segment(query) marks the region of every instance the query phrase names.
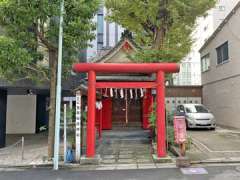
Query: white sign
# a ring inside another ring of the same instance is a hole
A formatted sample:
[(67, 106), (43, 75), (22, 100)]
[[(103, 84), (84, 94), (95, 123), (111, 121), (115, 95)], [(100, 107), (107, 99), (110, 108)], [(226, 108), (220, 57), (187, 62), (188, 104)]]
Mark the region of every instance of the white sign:
[(76, 93), (76, 123), (75, 136), (76, 144), (75, 142), (76, 146), (76, 161), (80, 161), (81, 151), (81, 93), (82, 92), (78, 91)]

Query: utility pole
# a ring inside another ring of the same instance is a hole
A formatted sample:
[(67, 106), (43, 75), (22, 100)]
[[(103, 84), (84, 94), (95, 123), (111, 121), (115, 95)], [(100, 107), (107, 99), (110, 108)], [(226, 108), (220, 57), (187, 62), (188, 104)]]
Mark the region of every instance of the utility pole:
[(60, 134), (60, 121), (61, 103), (61, 83), (62, 65), (62, 53), (63, 35), (63, 23), (64, 5), (64, 0), (61, 1), (60, 10), (60, 16), (59, 29), (58, 56), (58, 60), (57, 75), (57, 79), (56, 98), (56, 102), (55, 127), (55, 132), (54, 151), (54, 161), (53, 159), (54, 170), (58, 170), (59, 162), (59, 152)]

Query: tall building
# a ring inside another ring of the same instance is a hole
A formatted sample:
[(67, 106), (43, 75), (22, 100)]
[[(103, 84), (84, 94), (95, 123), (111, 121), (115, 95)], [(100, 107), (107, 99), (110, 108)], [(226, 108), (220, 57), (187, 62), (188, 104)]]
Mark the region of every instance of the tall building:
[(240, 104), (240, 96), (239, 92), (240, 84), (240, 53), (239, 49), (240, 45), (240, 25), (239, 21), (240, 17), (240, 1), (231, 12), (224, 20), (221, 24), (214, 32), (211, 36), (204, 44), (200, 49), (202, 66), (202, 91), (203, 103), (212, 111), (215, 116), (218, 125), (227, 126), (234, 128), (240, 128), (239, 114)]
[(211, 9), (208, 11), (206, 16), (198, 18), (196, 22), (196, 27), (192, 34), (192, 37), (194, 41), (190, 52), (181, 62), (181, 69), (179, 74), (175, 74), (173, 77), (173, 81), (174, 85), (201, 85), (201, 64), (200, 59), (201, 59), (200, 55), (199, 50), (201, 47), (207, 40), (217, 28), (220, 24), (240, 0), (218, 0), (215, 7)]
[(92, 47), (87, 48), (87, 52), (86, 50), (87, 56), (87, 61), (90, 61), (98, 56), (100, 56), (107, 51), (112, 47), (114, 47), (119, 41), (121, 37), (121, 35), (124, 30), (122, 27), (115, 23), (111, 23), (106, 20), (106, 17), (108, 13), (107, 9), (102, 5), (99, 8), (97, 15), (94, 17), (93, 21), (96, 23), (97, 27), (95, 32), (96, 38), (92, 41), (90, 42), (91, 46)]

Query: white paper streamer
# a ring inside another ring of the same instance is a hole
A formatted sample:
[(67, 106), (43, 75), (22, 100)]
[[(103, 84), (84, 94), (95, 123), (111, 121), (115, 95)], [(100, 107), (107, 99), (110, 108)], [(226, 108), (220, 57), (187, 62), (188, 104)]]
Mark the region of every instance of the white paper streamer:
[(122, 88), (120, 91), (120, 97), (123, 98), (124, 98), (124, 93)]
[(135, 99), (139, 98), (138, 97), (138, 91), (137, 90), (139, 89), (135, 89)]
[(115, 97), (118, 98), (118, 93), (116, 88), (115, 91)]
[(127, 89), (125, 89), (125, 98), (126, 100), (128, 96)]
[(131, 88), (130, 90), (130, 97), (132, 100), (133, 97), (133, 93)]
[(107, 91), (107, 87), (105, 90), (104, 96), (107, 97), (108, 97)]
[(141, 97), (145, 96), (144, 95), (143, 90), (142, 88), (140, 89)]
[(114, 89), (110, 88), (110, 96), (113, 97), (113, 90)]

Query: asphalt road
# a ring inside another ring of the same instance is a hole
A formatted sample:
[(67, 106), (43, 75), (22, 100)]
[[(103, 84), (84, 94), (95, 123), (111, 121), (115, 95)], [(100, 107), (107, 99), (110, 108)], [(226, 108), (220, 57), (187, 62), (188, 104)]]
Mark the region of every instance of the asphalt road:
[(89, 171), (79, 171), (75, 169), (73, 170), (64, 170), (54, 171), (50, 169), (31, 169), (27, 170), (15, 169), (0, 169), (0, 180), (240, 180), (240, 166), (219, 166), (217, 167), (206, 167), (204, 168), (208, 174), (190, 175), (186, 175), (182, 173), (181, 169), (173, 168), (155, 169), (133, 170), (113, 170), (105, 171), (107, 170)]

